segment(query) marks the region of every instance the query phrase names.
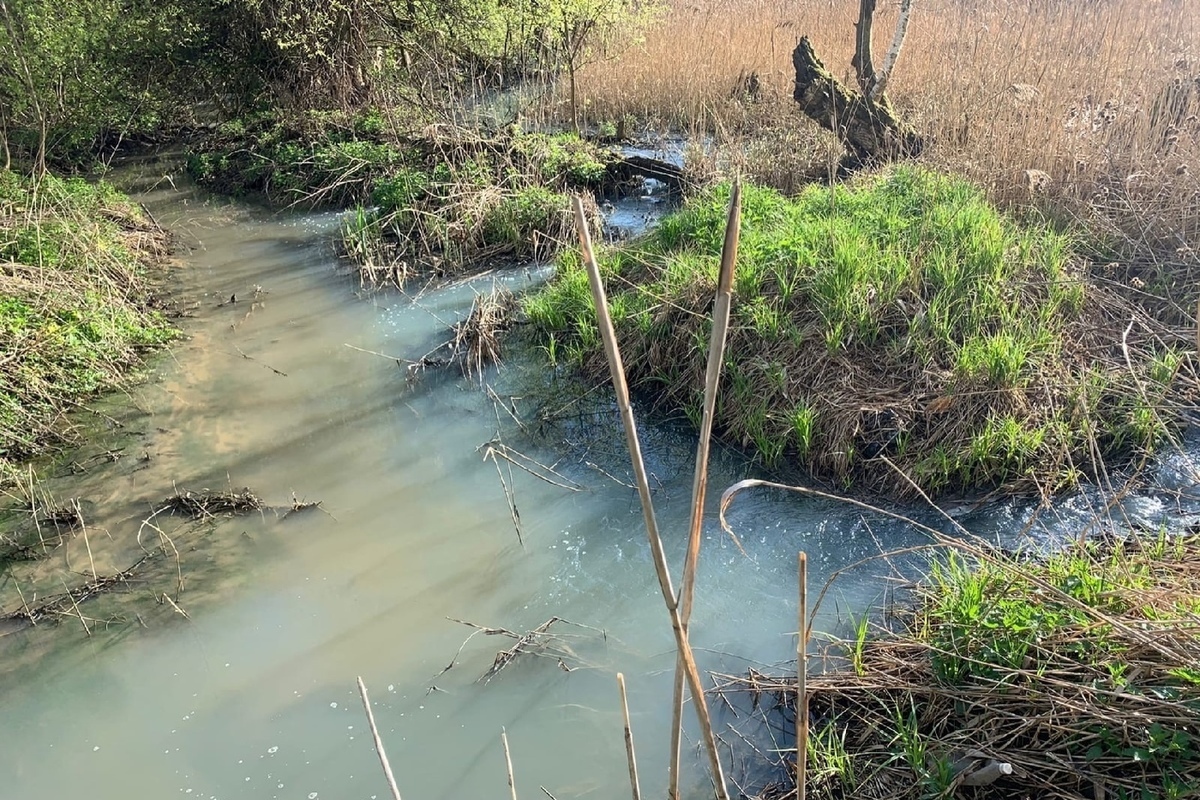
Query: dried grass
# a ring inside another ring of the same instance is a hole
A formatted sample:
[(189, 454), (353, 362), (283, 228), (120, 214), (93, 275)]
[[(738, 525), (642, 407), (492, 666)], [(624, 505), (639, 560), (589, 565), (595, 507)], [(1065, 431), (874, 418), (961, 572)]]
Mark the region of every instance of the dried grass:
[[(510, 133), (492, 136), (452, 126), (432, 126), (406, 146), (421, 157), (417, 166), (382, 172), (374, 177), (373, 210), (357, 208), (342, 227), (342, 251), (356, 266), (365, 285), (403, 284), (415, 276), (454, 277), (489, 263), (540, 261), (553, 257), (570, 238), (570, 220), (566, 189), (592, 191), (610, 180), (611, 155), (576, 136)], [(594, 220), (599, 216), (593, 201), (589, 207)]]
[[(239, 492), (202, 490), (198, 492), (176, 490), (176, 492), (161, 503), (155, 513), (170, 512), (184, 515), (196, 520), (212, 518), (218, 515), (239, 515), (262, 511), (267, 507), (250, 489), (244, 488)], [(299, 510), (299, 504), (294, 501), (293, 508)]]
[(453, 327), (452, 360), (459, 362), (467, 376), (482, 379), (485, 366), (500, 363), (503, 334), (511, 327), (513, 313), (517, 307), (516, 299), (512, 292), (500, 284), (494, 284), (489, 292), (476, 294), (467, 317)]
[[(917, 588), (913, 605), (862, 627), (853, 640), (832, 639), (819, 658), (824, 670), (809, 680), (811, 743), (808, 796), (822, 798), (888, 799), (968, 796), (982, 800), (1021, 797), (1086, 799), (1128, 797), (1185, 797), (1200, 789), (1200, 672), (1200, 621), (1195, 600), (1200, 590), (1200, 541), (1158, 539), (1099, 548), (1029, 564), (966, 546), (969, 556)], [(792, 738), (795, 722), (795, 678), (752, 671), (745, 675), (717, 675), (717, 692), (767, 727), (742, 722), (738, 730), (748, 743), (764, 736)], [(777, 753), (758, 747), (758, 798), (795, 798), (794, 748)], [(989, 763), (994, 783), (967, 788), (984, 780)]]
[[(928, 0), (914, 9), (905, 50), (890, 84), (890, 96), (900, 113), (933, 143), (925, 159), (966, 176), (986, 189), (993, 200), (1009, 207), (1032, 207), (1082, 220), (1133, 251), (1153, 251), (1161, 259), (1186, 264), (1194, 278), (1200, 239), (1200, 126), (1200, 4), (1175, 0), (1104, 0), (1100, 2), (1058, 2), (1054, 0)], [(577, 79), (592, 121), (618, 120), (630, 114), (650, 124), (714, 134), (726, 166), (741, 164), (750, 175), (786, 189), (829, 169), (841, 148), (796, 110), (791, 100), (793, 73), (789, 55), (801, 35), (808, 35), (825, 62), (852, 85), (853, 24), (858, 4), (847, 0), (724, 0), (703, 4), (676, 0), (664, 23), (648, 32), (642, 45), (582, 69)], [(897, 11), (881, 6), (875, 29), (882, 49)], [(1035, 186), (1027, 180), (1027, 169), (1041, 174)]]

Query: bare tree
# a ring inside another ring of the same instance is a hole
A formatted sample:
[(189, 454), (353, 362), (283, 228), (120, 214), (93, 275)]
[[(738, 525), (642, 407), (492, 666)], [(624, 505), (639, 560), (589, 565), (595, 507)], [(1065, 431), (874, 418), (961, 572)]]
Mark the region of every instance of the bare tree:
[(925, 141), (895, 114), (885, 92), (903, 45), (914, 0), (901, 0), (899, 17), (893, 39), (880, 70), (875, 69), (872, 52), (872, 29), (877, 0), (860, 0), (860, 11), (856, 29), (856, 47), (852, 64), (856, 72), (858, 91), (845, 87), (819, 60), (808, 37), (802, 37), (793, 54), (795, 81), (793, 97), (805, 114), (838, 136), (848, 152), (843, 166), (851, 169), (870, 163), (920, 154)]

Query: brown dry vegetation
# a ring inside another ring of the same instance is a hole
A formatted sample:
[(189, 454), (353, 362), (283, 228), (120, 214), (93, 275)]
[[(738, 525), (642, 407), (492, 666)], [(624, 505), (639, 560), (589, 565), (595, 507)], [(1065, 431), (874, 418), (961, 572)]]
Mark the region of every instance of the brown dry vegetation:
[[(1032, 204), (1083, 222), (1129, 252), (1156, 252), (1157, 258), (1195, 266), (1200, 225), (1200, 4), (1178, 0), (929, 0), (915, 6), (905, 47), (889, 89), (894, 105), (932, 144), (925, 161), (969, 177), (1003, 206)], [(612, 121), (631, 115), (652, 125), (713, 132), (726, 158), (740, 163), (749, 176), (787, 190), (830, 165), (841, 150), (831, 138), (802, 116), (792, 102), (791, 52), (801, 35), (809, 36), (826, 65), (853, 86), (850, 64), (857, 3), (846, 0), (721, 0), (709, 4), (677, 0), (663, 22), (648, 32), (642, 44), (584, 69), (577, 78), (591, 121)], [(877, 52), (885, 49), (897, 8), (881, 4), (875, 28)], [(1120, 276), (1148, 278), (1141, 271)]]
[[(943, 540), (951, 555), (935, 563), (910, 602), (859, 619), (847, 639), (828, 638), (810, 668), (821, 670), (809, 680), (808, 798), (894, 800), (1046, 798), (1073, 800), (1195, 797), (1200, 790), (1200, 743), (1195, 734), (1200, 708), (1200, 675), (1195, 668), (1200, 651), (1196, 597), (1200, 549), (1196, 537), (1159, 535), (1088, 546), (1025, 564), (983, 546)], [(763, 721), (792, 746), (796, 712), (796, 676), (775, 677), (753, 670), (746, 676), (717, 676), (717, 691), (735, 703), (744, 691), (752, 708), (735, 723), (747, 736), (761, 735)], [(763, 757), (769, 769), (750, 771), (762, 799), (796, 798), (794, 749), (763, 749), (746, 758)]]

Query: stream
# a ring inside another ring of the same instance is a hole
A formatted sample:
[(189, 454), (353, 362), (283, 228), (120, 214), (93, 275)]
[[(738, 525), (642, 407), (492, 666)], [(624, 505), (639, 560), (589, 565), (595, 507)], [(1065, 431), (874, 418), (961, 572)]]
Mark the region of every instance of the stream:
[[(276, 509), (194, 525), (155, 520), (180, 556), (129, 590), (85, 608), (90, 630), (71, 618), (25, 630), (0, 630), (0, 657), (10, 661), (0, 688), (0, 798), (374, 799), (388, 796), (354, 681), (362, 675), (401, 791), (408, 800), (508, 797), (500, 729), (506, 729), (520, 796), (619, 798), (629, 795), (615, 673), (625, 673), (645, 796), (663, 796), (675, 647), (652, 566), (616, 415), (526, 437), (474, 381), (430, 370), (413, 382), (386, 354), (415, 358), (431, 349), (495, 280), (520, 290), (537, 272), (518, 270), (420, 293), (362, 292), (328, 245), (340, 221), (334, 213), (277, 213), (211, 199), (162, 175), (164, 164), (147, 160), (122, 177), (187, 248), (175, 279), (194, 316), (181, 322), (189, 337), (156, 361), (145, 385), (99, 403), (95, 437), (42, 485), (55, 499), (81, 498), (91, 543), (73, 540), (30, 574), (51, 588), (66, 575), (121, 570), (162, 539), (142, 522), (174, 490), (250, 488)], [(812, 586), (859, 559), (928, 541), (912, 527), (837, 504), (757, 489), (739, 498), (730, 516), (738, 541), (720, 531), (715, 512), (721, 489), (754, 473), (740, 455), (720, 449), (715, 455), (691, 638), (703, 668), (730, 671), (794, 659), (797, 599), (796, 552), (808, 551)], [(643, 421), (642, 436), (675, 577), (681, 565), (695, 443), (688, 431)], [(1197, 513), (1188, 449), (1162, 461), (1155, 491), (1132, 492), (1121, 505), (1128, 518), (1148, 526), (1187, 523)], [(832, 632), (885, 594), (907, 563), (876, 561), (841, 575), (821, 608), (815, 629)], [(453, 619), (524, 633), (553, 617), (588, 627), (555, 624), (572, 653), (565, 659), (519, 657), (487, 683), (476, 682), (513, 639), (478, 634)], [(506, 443), (583, 487), (573, 492), (516, 470), (512, 479), (524, 543), (519, 542), (496, 468), (480, 448), (501, 431)], [(991, 542), (1015, 547), (1035, 508), (1013, 501), (962, 512), (960, 521)], [(516, 355), (484, 378), (519, 416), (536, 411), (526, 390), (550, 372), (534, 357)], [(1041, 514), (1027, 535), (1038, 543), (1069, 534), (1094, 513), (1097, 497), (1084, 492)], [(694, 735), (685, 756), (690, 796), (703, 797), (707, 780)], [(12, 575), (0, 579), (0, 609), (21, 603)], [(288, 515), (294, 497), (321, 507)], [(935, 515), (910, 508), (929, 524), (949, 530)], [(177, 591), (178, 611), (156, 597)]]

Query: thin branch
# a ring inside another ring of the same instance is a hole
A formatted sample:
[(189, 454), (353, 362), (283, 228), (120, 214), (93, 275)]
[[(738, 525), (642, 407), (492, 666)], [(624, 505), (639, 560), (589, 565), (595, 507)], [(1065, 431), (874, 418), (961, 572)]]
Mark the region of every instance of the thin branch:
[(385, 777), (394, 800), (402, 800), (393, 773), (374, 719), (367, 690), (367, 689), (360, 675), (357, 679), (357, 683), (366, 714), (369, 727), (373, 737), (375, 748), (384, 772)]
[(914, 0), (901, 0), (899, 15), (891, 44), (885, 56), (884, 62), (873, 87), (867, 96), (873, 102), (883, 96), (896, 62), (903, 46)]

